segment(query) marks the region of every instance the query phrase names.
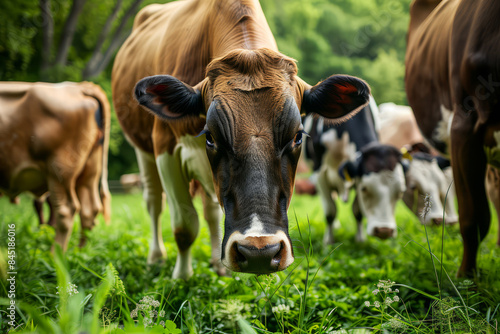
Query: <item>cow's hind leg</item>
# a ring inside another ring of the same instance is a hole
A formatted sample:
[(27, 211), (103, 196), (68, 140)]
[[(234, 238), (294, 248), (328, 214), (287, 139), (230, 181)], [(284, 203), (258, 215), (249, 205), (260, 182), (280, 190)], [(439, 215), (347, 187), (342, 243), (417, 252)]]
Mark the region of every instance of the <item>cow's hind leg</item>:
[(473, 275), (476, 268), (476, 261), (479, 244), (484, 238), (488, 231), (490, 223), (490, 212), (484, 184), (486, 165), (486, 160), (483, 148), (483, 143), (482, 136), (474, 133), (474, 125), (476, 122), (477, 115), (473, 113), (468, 114), (462, 110), (457, 110), (455, 114), (452, 125), (451, 137), (452, 145), (452, 164), (458, 201), (460, 228), (463, 240), (464, 250), (462, 262), (458, 272), (458, 276)]
[(198, 234), (199, 228), (199, 222), (198, 215), (194, 207), (189, 189), (189, 181), (183, 172), (180, 155), (180, 150), (176, 150), (172, 156), (168, 153), (164, 153), (158, 156), (157, 161), (158, 168), (163, 186), (166, 194), (171, 217), (172, 230), (178, 247), (177, 259), (173, 273), (173, 278), (180, 278), (186, 280), (192, 276), (193, 271), (191, 261), (191, 254), (190, 249)]
[(72, 230), (74, 217), (75, 213), (79, 211), (80, 205), (75, 192), (75, 180), (71, 178), (59, 180), (59, 178), (55, 176), (49, 176), (48, 181), (48, 185), (51, 196), (51, 199), (56, 218), (56, 224), (55, 228), (56, 232), (55, 238), (55, 242), (61, 245), (64, 252), (67, 248), (69, 240)]
[[(486, 188), (488, 196), (490, 200), (493, 204), (496, 210), (499, 225), (500, 223), (500, 171), (492, 166), (488, 165), (486, 174), (485, 183)], [(498, 233), (497, 246), (500, 246), (500, 227)]]
[(103, 210), (103, 208), (99, 192), (99, 185), (102, 161), (102, 149), (94, 149), (91, 153), (82, 172), (79, 176), (76, 182), (76, 192), (81, 205), (80, 213), (81, 227), (82, 225), (79, 247), (83, 247), (86, 243), (87, 238), (86, 234), (96, 225), (96, 215)]
[(209, 194), (203, 193), (203, 205), (204, 217), (207, 221), (210, 233), (211, 249), (212, 253), (211, 259), (211, 263), (216, 273), (221, 276), (226, 274), (226, 270), (221, 261), (221, 239), (222, 241), (220, 223), (222, 216), (222, 211), (219, 204), (217, 200), (208, 195)]
[(157, 168), (153, 154), (148, 153), (136, 148), (135, 150), (141, 176), (141, 181), (143, 185), (143, 197), (146, 203), (148, 212), (150, 217), (152, 238), (150, 244), (149, 252), (147, 262), (151, 264), (166, 257), (166, 252), (163, 240), (161, 226), (160, 215), (163, 209), (163, 192)]

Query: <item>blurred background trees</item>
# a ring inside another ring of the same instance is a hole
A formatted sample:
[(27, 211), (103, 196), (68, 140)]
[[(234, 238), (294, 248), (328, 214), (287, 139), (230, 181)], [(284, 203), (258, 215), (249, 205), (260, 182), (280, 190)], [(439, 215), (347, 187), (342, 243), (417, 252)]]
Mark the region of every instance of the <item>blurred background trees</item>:
[[(343, 73), (358, 76), (366, 80), (372, 86), (372, 93), (378, 103), (390, 101), (401, 104), (406, 104), (404, 88), (404, 59), (408, 21), (409, 0), (261, 0), (262, 7), (279, 46), (280, 51), (298, 60), (299, 75), (312, 85), (334, 73)], [(51, 82), (91, 80), (101, 85), (111, 99), (110, 74), (114, 55), (130, 32), (135, 14), (140, 8), (154, 2), (169, 2), (149, 0), (18, 0), (14, 1), (3, 1), (0, 13), (0, 81), (46, 81)], [(121, 174), (137, 171), (134, 152), (125, 140), (116, 119), (113, 115), (110, 149), (109, 174), (111, 179), (118, 179)]]

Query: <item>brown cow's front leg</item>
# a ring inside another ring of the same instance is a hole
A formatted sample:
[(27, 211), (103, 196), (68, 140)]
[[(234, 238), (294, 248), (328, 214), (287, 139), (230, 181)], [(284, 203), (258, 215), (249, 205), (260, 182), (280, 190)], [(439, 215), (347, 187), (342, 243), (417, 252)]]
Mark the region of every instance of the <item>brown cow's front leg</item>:
[(458, 200), (460, 228), (463, 240), (464, 249), (462, 263), (457, 274), (459, 276), (470, 276), (474, 274), (476, 269), (476, 259), (479, 245), (486, 235), (490, 224), (490, 213), (485, 191), (484, 182), (486, 166), (486, 160), (483, 148), (482, 134), (474, 133), (474, 127), (477, 117), (475, 113), (468, 114), (461, 110), (455, 112), (452, 125), (451, 136), (451, 152), (453, 171), (455, 179), (456, 189)]

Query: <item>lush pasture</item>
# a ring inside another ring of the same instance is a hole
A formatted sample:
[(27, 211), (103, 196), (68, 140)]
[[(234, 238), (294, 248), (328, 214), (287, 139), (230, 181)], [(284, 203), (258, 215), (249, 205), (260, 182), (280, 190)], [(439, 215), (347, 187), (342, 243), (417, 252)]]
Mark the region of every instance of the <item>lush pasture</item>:
[[(147, 266), (146, 261), (150, 231), (145, 205), (140, 194), (113, 196), (113, 217), (111, 225), (99, 224), (89, 235), (89, 243), (82, 249), (77, 248), (79, 227), (77, 222), (68, 251), (64, 256), (54, 257), (50, 250), (55, 231), (49, 226), (38, 226), (29, 197), (22, 197), (20, 206), (11, 205), (6, 198), (0, 198), (0, 267), (2, 276), (0, 291), (0, 333), (8, 330), (6, 268), (7, 224), (16, 223), (17, 274), (16, 278), (17, 332), (67, 333), (124, 332), (185, 333), (331, 333), (384, 331), (390, 333), (398, 332), (441, 333), (455, 332), (496, 333), (500, 314), (500, 250), (495, 246), (498, 230), (496, 218), (492, 223), (490, 233), (481, 246), (479, 259), (480, 277), (473, 282), (454, 278), (460, 262), (462, 249), (459, 226), (425, 227), (401, 202), (397, 208), (398, 238), (383, 241), (370, 237), (366, 243), (358, 244), (354, 242), (355, 224), (348, 205), (339, 206), (341, 225), (336, 231), (337, 243), (332, 247), (322, 247), (322, 237), (325, 225), (319, 198), (309, 196), (294, 196), (289, 212), (290, 228), (296, 259), (294, 265), (283, 272), (267, 276), (234, 274), (230, 277), (219, 277), (211, 271), (209, 264), (210, 248), (207, 228), (202, 218), (200, 234), (193, 248), (194, 277), (187, 282), (171, 279), (176, 253), (167, 209), (162, 216), (164, 237), (169, 259), (162, 265)], [(58, 287), (65, 287), (69, 282), (76, 285), (79, 293), (69, 296), (64, 288), (58, 293)], [(382, 286), (376, 287), (380, 280), (392, 280)], [(429, 246), (435, 256), (433, 264), (429, 251)], [(197, 198), (196, 207), (201, 210), (201, 201)]]

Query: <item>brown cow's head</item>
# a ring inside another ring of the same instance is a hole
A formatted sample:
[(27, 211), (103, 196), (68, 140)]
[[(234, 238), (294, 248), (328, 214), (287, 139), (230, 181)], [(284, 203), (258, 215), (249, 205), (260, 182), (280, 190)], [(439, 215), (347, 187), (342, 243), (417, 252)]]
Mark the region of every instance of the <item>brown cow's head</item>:
[(287, 211), (293, 190), (296, 168), (300, 153), (303, 134), (300, 114), (313, 112), (329, 119), (340, 119), (364, 106), (368, 102), (369, 88), (362, 80), (348, 76), (332, 76), (312, 88), (297, 77), (297, 69), (293, 60), (272, 50), (260, 49), (256, 50), (235, 50), (223, 57), (214, 60), (207, 66), (207, 77), (194, 88), (171, 76), (165, 75), (144, 78), (136, 86), (136, 97), (139, 102), (160, 117), (169, 120), (185, 117), (206, 117), (206, 126), (202, 133), (206, 134), (206, 151), (212, 168), (214, 184), (219, 200), (225, 211), (225, 231), (222, 247), (222, 261), (230, 270), (262, 274), (285, 269), (294, 259), (288, 228)]

